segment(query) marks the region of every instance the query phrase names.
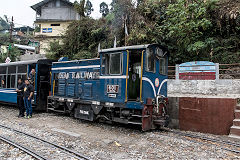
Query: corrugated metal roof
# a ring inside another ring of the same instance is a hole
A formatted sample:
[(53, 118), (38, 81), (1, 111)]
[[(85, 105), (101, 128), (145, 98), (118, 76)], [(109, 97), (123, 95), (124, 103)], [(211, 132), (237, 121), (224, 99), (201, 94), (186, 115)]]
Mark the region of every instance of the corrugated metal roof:
[[(38, 10), (38, 8), (42, 6), (51, 1), (54, 1), (52, 0), (44, 0), (36, 4), (31, 6), (32, 9), (36, 11)], [(67, 3), (70, 5), (73, 5), (73, 3), (67, 0), (59, 0)]]

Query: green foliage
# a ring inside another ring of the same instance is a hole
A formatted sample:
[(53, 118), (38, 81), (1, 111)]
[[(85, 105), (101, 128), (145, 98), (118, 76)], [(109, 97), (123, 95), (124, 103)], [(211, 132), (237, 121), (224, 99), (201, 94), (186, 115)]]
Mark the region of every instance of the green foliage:
[(40, 32), (41, 30), (41, 29), (38, 25), (36, 28), (35, 26), (34, 32)]
[[(177, 0), (177, 2), (173, 4), (169, 4), (165, 11), (166, 17), (163, 21), (163, 25), (159, 25), (160, 34), (164, 35), (164, 41), (167, 41), (175, 51), (177, 53), (170, 57), (173, 63), (174, 62), (192, 61), (199, 60), (205, 60), (210, 58), (210, 53), (215, 41), (211, 38), (212, 34), (211, 33), (214, 28), (211, 19), (210, 15), (208, 13), (209, 9), (216, 5), (216, 0), (210, 0), (206, 1), (206, 4), (203, 0), (195, 1), (189, 3), (184, 0)], [(181, 59), (178, 58), (181, 57)]]
[(0, 63), (5, 63), (6, 57), (7, 59), (8, 55), (11, 60), (11, 62), (14, 62), (19, 59), (17, 58), (19, 57), (21, 53), (20, 52), (16, 47), (12, 47), (8, 52), (0, 54)]
[(109, 14), (109, 10), (108, 5), (104, 2), (103, 1), (100, 5), (100, 13), (102, 13), (102, 16), (105, 17)]
[(94, 11), (92, 3), (91, 4), (90, 0), (87, 0), (85, 8), (86, 9), (85, 13), (86, 11), (87, 16), (90, 16), (92, 12), (93, 11)]
[(50, 48), (46, 50), (47, 52), (46, 56), (48, 59), (52, 59), (57, 60), (61, 57), (64, 57), (65, 55), (63, 47), (60, 43), (59, 41), (52, 41), (51, 43), (50, 41), (49, 47)]
[(74, 7), (76, 11), (80, 16), (81, 18), (84, 17), (85, 17), (85, 11), (86, 13), (85, 4), (86, 1), (84, 0), (80, 0), (80, 3), (77, 1), (74, 2)]
[(104, 47), (109, 47), (111, 46), (107, 43), (114, 40), (108, 37), (111, 34), (108, 27), (107, 28), (106, 22), (104, 19), (96, 20), (93, 19), (88, 17), (84, 17), (81, 21), (75, 21), (69, 25), (68, 29), (62, 40), (62, 44), (58, 42), (54, 42), (50, 43), (50, 48), (47, 55), (50, 58), (57, 59), (61, 57), (66, 56), (70, 59), (92, 58), (97, 56), (97, 48), (100, 42), (103, 48)]
[[(236, 11), (229, 11), (235, 3), (231, 3), (226, 7), (227, 2), (220, 0), (170, 0), (137, 0), (135, 5), (132, 0), (112, 0), (110, 11), (106, 3), (101, 3), (100, 8), (100, 13), (102, 13), (102, 19), (95, 20), (88, 17), (84, 17), (86, 12), (84, 7), (85, 1), (81, 0), (76, 7), (82, 18), (80, 21), (76, 21), (71, 24), (63, 37), (62, 44), (56, 43), (56, 47), (52, 47), (49, 52), (54, 56), (54, 60), (62, 56), (67, 56), (71, 59), (89, 58), (96, 57), (98, 44), (101, 43), (101, 48), (107, 48), (113, 46), (114, 37), (117, 36), (117, 46), (124, 46), (126, 37), (127, 45), (131, 45), (151, 43), (158, 43), (168, 48), (171, 54), (170, 59), (170, 64), (172, 65), (189, 61), (206, 60), (221, 63), (234, 63), (239, 61), (240, 57), (239, 47), (240, 45), (240, 14)], [(126, 22), (129, 35), (125, 35), (125, 24)]]
[(76, 1), (74, 3), (74, 7), (76, 11), (80, 16), (80, 18), (83, 18), (87, 16), (85, 15), (90, 16), (92, 12), (93, 10), (94, 12), (93, 6), (90, 0), (80, 0), (80, 2)]
[(9, 34), (8, 33), (6, 34), (0, 34), (0, 45), (7, 45), (9, 42)]

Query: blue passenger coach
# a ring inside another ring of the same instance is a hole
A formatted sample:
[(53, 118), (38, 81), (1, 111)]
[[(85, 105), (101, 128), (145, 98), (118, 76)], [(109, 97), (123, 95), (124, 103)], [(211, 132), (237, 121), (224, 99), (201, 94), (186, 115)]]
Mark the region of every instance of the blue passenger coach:
[(53, 63), (52, 70), (52, 94), (48, 98), (48, 110), (50, 110), (72, 114), (76, 118), (93, 121), (99, 120), (104, 121), (117, 122), (127, 124), (132, 124), (141, 125), (143, 131), (166, 125), (168, 121), (167, 108), (167, 81), (168, 51), (162, 46), (155, 44), (149, 45), (142, 45), (121, 47), (108, 49), (99, 50), (100, 59), (94, 59), (70, 61), (61, 61)]
[(41, 60), (21, 61), (17, 62), (5, 63), (0, 64), (0, 103), (9, 104), (16, 104), (17, 102), (17, 92), (16, 94), (17, 82), (20, 77), (24, 80), (26, 79), (32, 69), (35, 69), (36, 72), (34, 77), (34, 81), (33, 83), (35, 91), (34, 92), (34, 98), (32, 102), (34, 109), (35, 110), (42, 111), (46, 111), (47, 107), (47, 96), (49, 95), (50, 87), (49, 78), (50, 80), (50, 73), (52, 61), (47, 59), (43, 59)]

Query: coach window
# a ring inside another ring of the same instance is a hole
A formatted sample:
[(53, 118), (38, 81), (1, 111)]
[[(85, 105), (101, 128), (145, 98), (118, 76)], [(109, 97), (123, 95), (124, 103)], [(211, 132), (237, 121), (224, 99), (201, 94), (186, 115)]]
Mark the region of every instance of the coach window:
[(16, 88), (15, 84), (16, 72), (16, 66), (8, 66), (8, 73), (7, 84), (7, 88)]
[(146, 54), (146, 71), (151, 72), (155, 72), (155, 60), (154, 53), (152, 48), (148, 48)]
[(18, 79), (21, 78), (24, 80), (26, 79), (27, 75), (27, 65), (19, 65), (18, 67), (18, 71), (17, 75)]
[(109, 71), (111, 75), (118, 75), (122, 73), (122, 62), (121, 58), (122, 60), (121, 55), (123, 54), (119, 53), (114, 53), (110, 54), (110, 60), (109, 67)]
[(1, 77), (1, 81), (0, 86), (2, 88), (6, 88), (6, 75), (2, 75)]
[(0, 78), (1, 76), (0, 87), (2, 88), (6, 88), (6, 79), (7, 67), (4, 66), (3, 68), (1, 65), (0, 70)]

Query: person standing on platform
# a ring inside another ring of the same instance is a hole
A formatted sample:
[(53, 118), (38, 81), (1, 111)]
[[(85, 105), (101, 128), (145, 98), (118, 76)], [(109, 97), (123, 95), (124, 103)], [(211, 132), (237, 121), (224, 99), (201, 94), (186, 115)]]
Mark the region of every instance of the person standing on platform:
[(17, 105), (19, 110), (19, 114), (18, 117), (24, 117), (24, 114), (25, 110), (23, 96), (24, 98), (24, 92), (25, 84), (24, 84), (22, 79), (20, 77), (18, 80), (18, 88), (16, 89), (17, 95)]
[(29, 118), (28, 119), (32, 117), (32, 106), (31, 101), (33, 97), (34, 93), (34, 89), (32, 84), (31, 84), (29, 79), (27, 80), (25, 80), (24, 96), (24, 103), (26, 111), (26, 115), (25, 118)]

